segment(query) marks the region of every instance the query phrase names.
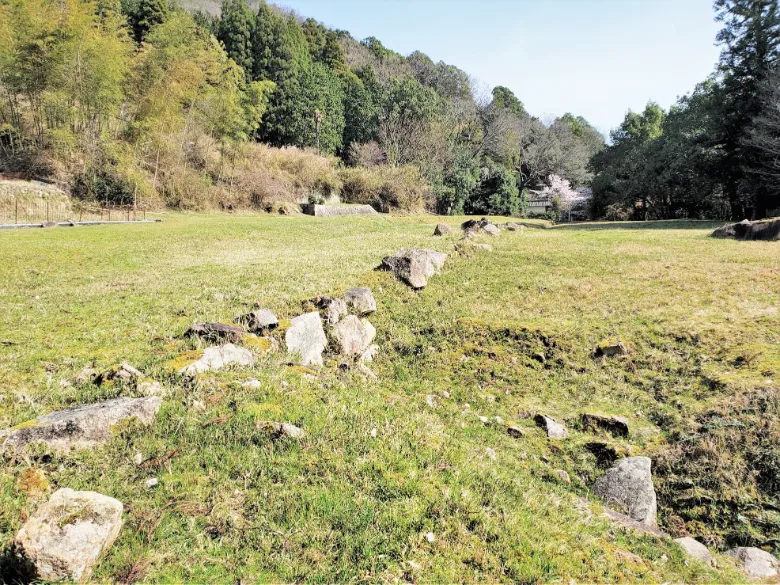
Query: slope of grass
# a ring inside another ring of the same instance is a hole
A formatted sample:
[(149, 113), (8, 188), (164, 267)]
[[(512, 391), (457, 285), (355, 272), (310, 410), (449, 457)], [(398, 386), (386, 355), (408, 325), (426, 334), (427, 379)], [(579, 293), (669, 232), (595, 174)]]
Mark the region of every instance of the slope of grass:
[[(717, 571), (685, 559), (673, 543), (623, 531), (598, 516), (598, 505), (579, 501), (612, 457), (630, 453), (654, 457), (663, 526), (680, 534), (688, 531), (718, 547), (743, 541), (768, 546), (779, 531), (768, 511), (777, 426), (750, 430), (747, 417), (777, 421), (779, 270), (777, 244), (712, 240), (709, 224), (673, 222), (527, 230), (486, 239), (495, 250), (451, 257), (445, 270), (419, 294), (373, 269), (384, 255), (412, 245), (450, 251), (458, 236), (431, 237), (435, 217), (373, 217), (321, 218), (173, 214), (162, 224), (0, 233), (0, 428), (7, 428), (57, 408), (127, 394), (125, 387), (96, 387), (77, 378), (84, 366), (103, 368), (125, 359), (164, 382), (170, 393), (156, 423), (148, 429), (124, 426), (106, 448), (66, 456), (40, 455), (6, 461), (0, 472), (0, 546), (6, 545), (44, 496), (26, 487), (31, 468), (44, 472), (50, 488), (92, 489), (120, 499), (128, 511), (120, 538), (97, 568), (94, 580), (231, 582), (300, 581), (645, 581), (731, 582), (742, 579), (725, 556)], [(382, 351), (373, 366), (377, 381), (340, 369), (332, 359), (316, 378), (287, 367), (283, 354), (264, 354), (254, 367), (205, 375), (192, 385), (171, 374), (165, 364), (197, 346), (178, 337), (195, 320), (228, 321), (259, 303), (285, 319), (299, 314), (302, 300), (360, 285), (372, 286), (379, 307), (373, 322)], [(579, 415), (587, 410), (629, 417), (631, 433), (627, 440), (595, 435), (579, 428)], [(535, 428), (530, 417), (540, 410), (568, 423), (571, 439), (553, 444)], [(293, 422), (308, 432), (300, 442), (270, 437), (257, 423), (271, 420)], [(623, 339), (632, 349), (626, 358), (595, 360), (592, 346), (611, 336)], [(522, 439), (511, 438), (504, 427), (511, 422), (528, 430)], [(765, 475), (755, 478), (754, 453), (764, 453)], [(561, 484), (554, 470), (567, 470), (573, 483)], [(261, 381), (258, 390), (240, 385), (250, 377)], [(427, 394), (439, 395), (435, 409), (426, 404)], [(143, 484), (151, 476), (161, 481), (153, 490)]]

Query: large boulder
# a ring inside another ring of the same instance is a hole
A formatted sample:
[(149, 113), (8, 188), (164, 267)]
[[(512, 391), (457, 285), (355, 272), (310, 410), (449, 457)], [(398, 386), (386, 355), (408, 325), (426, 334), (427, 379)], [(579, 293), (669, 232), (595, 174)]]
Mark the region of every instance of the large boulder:
[(653, 527), (657, 526), (657, 502), (651, 474), (651, 460), (646, 457), (630, 457), (621, 460), (594, 483), (593, 492), (598, 496), (609, 506), (617, 508), (619, 512), (625, 513), (636, 521)]
[(545, 431), (549, 438), (556, 439), (564, 439), (568, 437), (568, 432), (565, 426), (551, 417), (541, 414), (537, 414), (534, 418), (535, 423)]
[(397, 252), (395, 256), (389, 256), (384, 258), (378, 269), (390, 271), (398, 278), (413, 288), (420, 289), (426, 286), (429, 278), (438, 272), (443, 266), (448, 256), (444, 253), (426, 249), (405, 249)]
[(6, 431), (6, 435), (1, 447), (3, 451), (19, 451), (29, 444), (43, 443), (53, 450), (64, 453), (72, 449), (92, 448), (110, 440), (113, 435), (112, 427), (121, 421), (135, 419), (146, 426), (152, 423), (161, 405), (162, 400), (158, 395), (139, 398), (118, 398), (99, 403), (75, 407), (50, 413)]
[(332, 335), (338, 346), (341, 355), (351, 357), (362, 356), (370, 346), (376, 335), (376, 330), (366, 319), (362, 320), (354, 315), (348, 315), (332, 328)]
[(271, 310), (264, 308), (235, 318), (233, 322), (243, 324), (251, 332), (263, 333), (277, 328), (279, 324), (278, 319)]
[(327, 345), (327, 341), (318, 310), (298, 316), (292, 319), (290, 325), (285, 334), (285, 339), (288, 352), (300, 354), (302, 365), (323, 365), (322, 353)]
[(713, 231), (712, 236), (718, 238), (733, 238), (739, 240), (747, 240), (780, 241), (780, 218), (771, 219), (754, 221), (744, 220), (738, 223), (730, 224), (721, 227)]
[(716, 560), (705, 545), (691, 537), (684, 537), (675, 539), (675, 542), (680, 545), (687, 554), (692, 557), (712, 566), (716, 566)]
[(356, 287), (348, 290), (344, 293), (344, 298), (348, 306), (352, 308), (355, 313), (359, 315), (363, 315), (372, 313), (376, 311), (376, 302), (369, 287)]
[(236, 326), (227, 324), (212, 322), (196, 322), (183, 334), (187, 337), (196, 336), (207, 341), (236, 343), (241, 341), (245, 334), (244, 330)]
[(448, 224), (440, 223), (436, 225), (433, 235), (436, 236), (442, 236), (451, 233), (452, 229)]
[(205, 348), (197, 361), (183, 367), (178, 372), (182, 374), (193, 376), (206, 371), (216, 371), (230, 365), (246, 366), (250, 366), (255, 362), (251, 350), (228, 343), (220, 346), (214, 346)]
[(103, 552), (111, 546), (119, 534), (122, 524), (123, 504), (117, 500), (92, 491), (80, 491), (64, 488), (55, 492), (47, 502), (40, 506), (21, 528), (16, 537), (15, 543), (25, 559), (32, 567), (37, 578), (46, 581), (71, 580), (84, 583), (89, 577), (95, 564)]
[(780, 561), (771, 554), (763, 550), (753, 547), (737, 547), (727, 552), (726, 554), (736, 559), (741, 565), (747, 575), (752, 579), (774, 578), (780, 575)]

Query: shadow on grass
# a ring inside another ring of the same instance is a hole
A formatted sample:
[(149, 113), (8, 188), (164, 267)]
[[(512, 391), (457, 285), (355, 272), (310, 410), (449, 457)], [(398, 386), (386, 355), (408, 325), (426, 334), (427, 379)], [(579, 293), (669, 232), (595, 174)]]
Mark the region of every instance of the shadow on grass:
[(35, 569), (33, 565), (20, 549), (14, 545), (10, 545), (0, 551), (0, 583), (11, 585), (26, 585), (34, 582), (36, 579)]
[(723, 225), (728, 222), (723, 221), (703, 220), (659, 220), (655, 221), (638, 221), (590, 222), (567, 224), (559, 224), (553, 229), (560, 230), (570, 230), (574, 231), (581, 230), (657, 230), (714, 229)]

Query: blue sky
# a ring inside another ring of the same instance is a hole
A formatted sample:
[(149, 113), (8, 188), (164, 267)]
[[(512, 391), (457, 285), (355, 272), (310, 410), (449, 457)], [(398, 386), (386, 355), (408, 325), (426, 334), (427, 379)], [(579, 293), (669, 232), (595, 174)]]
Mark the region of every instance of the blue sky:
[(305, 16), (317, 19), (330, 27), (349, 30), (357, 40), (374, 35), (388, 47), (404, 55), (420, 49), (434, 60), (456, 65), (489, 86), (505, 85), (517, 94), (529, 112), (544, 119), (568, 112), (584, 116), (604, 134), (621, 122), (627, 110), (641, 110), (650, 99), (666, 108), (712, 72), (720, 51), (713, 43), (719, 25), (715, 23), (711, 0), (317, 0), (275, 0)]

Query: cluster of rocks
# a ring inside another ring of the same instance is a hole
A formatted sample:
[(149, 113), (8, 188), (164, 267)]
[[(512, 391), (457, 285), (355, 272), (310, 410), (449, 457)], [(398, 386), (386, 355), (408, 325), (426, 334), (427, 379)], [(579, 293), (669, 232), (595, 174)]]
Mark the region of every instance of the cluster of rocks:
[(429, 278), (436, 274), (442, 269), (447, 258), (447, 254), (427, 249), (406, 249), (398, 251), (394, 256), (388, 256), (383, 259), (378, 269), (388, 271), (394, 274), (396, 278), (404, 282), (414, 289), (422, 289), (427, 285)]

